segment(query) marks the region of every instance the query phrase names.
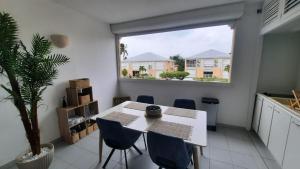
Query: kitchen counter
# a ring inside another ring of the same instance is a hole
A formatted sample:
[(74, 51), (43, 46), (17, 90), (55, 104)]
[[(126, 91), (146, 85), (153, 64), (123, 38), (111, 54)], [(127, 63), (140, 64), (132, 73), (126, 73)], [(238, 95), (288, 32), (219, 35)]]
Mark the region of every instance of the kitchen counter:
[(286, 112), (289, 112), (291, 116), (299, 120), (300, 120), (300, 111), (298, 110), (292, 109), (290, 106), (289, 100), (292, 98), (275, 97), (271, 97), (264, 94), (258, 93), (257, 95), (264, 98), (278, 106), (286, 110), (288, 111)]

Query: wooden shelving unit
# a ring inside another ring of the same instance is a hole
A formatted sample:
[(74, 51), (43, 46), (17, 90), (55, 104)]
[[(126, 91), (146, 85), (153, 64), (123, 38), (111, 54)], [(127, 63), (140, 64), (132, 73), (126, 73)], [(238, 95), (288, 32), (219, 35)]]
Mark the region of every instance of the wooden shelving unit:
[[(74, 84), (71, 85), (71, 81), (73, 82), (77, 80), (70, 80), (70, 85), (71, 87), (66, 89), (68, 101), (69, 106), (57, 108), (58, 117), (59, 121), (59, 125), (61, 136), (67, 143), (71, 144), (75, 143), (79, 140), (97, 129), (97, 125), (95, 121), (90, 118), (99, 113), (98, 105), (98, 101), (93, 99), (92, 87), (85, 81), (89, 79), (84, 79), (86, 86), (82, 85), (78, 87), (74, 88)], [(88, 100), (82, 101), (81, 97), (89, 98), (89, 102)], [(79, 81), (83, 79), (78, 79)]]

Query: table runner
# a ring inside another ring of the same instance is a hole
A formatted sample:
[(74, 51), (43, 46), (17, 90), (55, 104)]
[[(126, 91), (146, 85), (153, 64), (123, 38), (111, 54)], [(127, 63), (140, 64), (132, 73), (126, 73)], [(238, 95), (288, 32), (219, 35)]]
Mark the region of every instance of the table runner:
[(147, 106), (149, 105), (149, 104), (134, 102), (132, 102), (124, 106), (126, 108), (138, 110), (145, 111)]
[(195, 110), (186, 109), (178, 108), (170, 107), (163, 113), (166, 114), (176, 116), (191, 118), (196, 119), (197, 113), (197, 111)]
[(120, 122), (123, 126), (126, 126), (138, 118), (139, 117), (134, 115), (118, 112), (113, 112), (101, 118), (104, 119), (114, 121)]
[(160, 120), (156, 121), (146, 130), (151, 131), (165, 135), (171, 136), (183, 139), (184, 140), (190, 140), (191, 133), (192, 129), (192, 126), (185, 125), (171, 122), (163, 121)]

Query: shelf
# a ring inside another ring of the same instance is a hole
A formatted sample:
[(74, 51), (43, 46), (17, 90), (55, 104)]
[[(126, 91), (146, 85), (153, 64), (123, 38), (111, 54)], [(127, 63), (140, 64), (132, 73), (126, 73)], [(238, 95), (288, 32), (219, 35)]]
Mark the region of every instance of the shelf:
[(90, 102), (89, 103), (83, 104), (76, 106), (69, 106), (64, 108), (62, 107), (57, 108), (59, 109), (66, 112), (70, 111), (77, 108), (83, 107), (89, 105), (93, 103), (96, 103), (98, 101), (96, 100)]
[(84, 120), (80, 122), (72, 125), (69, 125), (70, 130), (71, 128), (81, 124), (87, 121), (85, 120)]
[[(98, 127), (94, 123), (93, 127), (87, 125), (91, 122), (91, 118), (99, 113), (98, 105), (98, 101), (93, 99), (92, 87), (90, 86), (91, 87), (81, 88), (82, 90), (79, 95), (79, 89), (77, 88), (68, 88), (66, 89), (67, 99), (68, 104), (73, 106), (63, 107), (61, 107), (57, 108), (57, 112), (60, 132), (61, 136), (67, 143), (72, 144), (76, 142), (85, 136), (93, 131)], [(86, 99), (87, 101), (92, 100), (89, 102), (84, 104), (80, 104), (79, 105), (80, 101), (84, 101), (83, 99), (78, 96), (80, 95), (89, 95), (90, 99)], [(71, 130), (77, 130), (80, 128), (86, 128), (80, 132), (76, 132), (73, 136)], [(71, 118), (74, 118), (73, 122), (76, 124), (70, 124)], [(75, 120), (76, 116), (80, 117), (80, 121)]]

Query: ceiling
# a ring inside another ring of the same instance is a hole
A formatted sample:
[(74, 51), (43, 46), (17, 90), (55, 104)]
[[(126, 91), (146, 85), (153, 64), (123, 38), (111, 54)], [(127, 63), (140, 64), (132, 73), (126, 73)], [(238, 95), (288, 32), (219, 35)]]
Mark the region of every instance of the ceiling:
[(250, 2), (261, 1), (263, 0), (50, 0), (56, 2), (67, 7), (74, 9), (82, 13), (107, 23), (117, 23), (122, 22), (144, 18), (156, 16), (183, 11), (211, 6), (218, 5), (226, 4), (236, 2), (245, 1)]

